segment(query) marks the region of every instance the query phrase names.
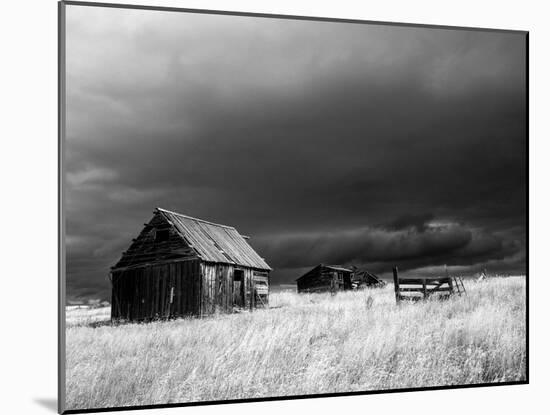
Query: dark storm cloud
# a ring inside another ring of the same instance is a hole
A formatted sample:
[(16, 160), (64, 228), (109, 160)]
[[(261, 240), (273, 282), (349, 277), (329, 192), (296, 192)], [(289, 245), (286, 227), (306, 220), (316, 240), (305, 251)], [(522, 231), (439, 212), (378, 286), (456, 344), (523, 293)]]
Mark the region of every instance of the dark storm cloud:
[(415, 229), (419, 231), (423, 231), (427, 229), (429, 222), (434, 219), (434, 215), (431, 213), (424, 214), (407, 214), (403, 216), (396, 218), (386, 225), (387, 228), (391, 230), (400, 230), (404, 229), (411, 228)]
[(447, 224), (445, 225), (433, 225), (421, 230), (410, 228), (406, 230), (390, 231), (378, 228), (365, 228), (339, 232), (273, 236), (255, 241), (259, 248), (271, 259), (274, 266), (285, 269), (302, 267), (306, 264), (326, 263), (349, 264), (383, 264), (392, 263), (406, 269), (433, 264), (441, 264), (472, 265), (494, 259), (501, 259), (519, 253), (523, 246), (518, 242), (504, 237), (472, 230), (457, 224)]
[(300, 270), (322, 262), (363, 264), (384, 272), (396, 262), (413, 270), (444, 264), (474, 268), (483, 263), (512, 272), (524, 272), (525, 264), (525, 52), (523, 35), (395, 27), (107, 9), (69, 6), (67, 30), (67, 83), (68, 105), (67, 146), (68, 294), (94, 290), (108, 294), (107, 271), (157, 206), (235, 226), (252, 237), (251, 242), (275, 269), (274, 282), (292, 280)]

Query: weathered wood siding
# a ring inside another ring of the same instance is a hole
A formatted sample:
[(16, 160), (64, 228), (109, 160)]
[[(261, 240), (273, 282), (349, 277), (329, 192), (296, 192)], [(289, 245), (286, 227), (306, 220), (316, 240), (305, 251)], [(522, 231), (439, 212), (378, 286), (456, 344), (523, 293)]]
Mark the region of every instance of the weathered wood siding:
[[(238, 286), (234, 281), (235, 266), (224, 264), (214, 264), (204, 263), (201, 265), (202, 273), (202, 284), (201, 309), (203, 315), (213, 314), (219, 312), (226, 313), (234, 311), (234, 291)], [(242, 308), (247, 309), (252, 309), (261, 306), (267, 306), (268, 302), (269, 281), (267, 272), (262, 272), (247, 268), (241, 267), (236, 267), (243, 272), (243, 281), (239, 284), (243, 284), (243, 291), (244, 295)], [(259, 294), (256, 289), (255, 282), (258, 278), (265, 280), (265, 284), (260, 288), (261, 293)], [(260, 295), (263, 302), (258, 300), (258, 295)]]
[(212, 314), (218, 312), (228, 312), (232, 310), (232, 304), (233, 300), (232, 293), (232, 284), (233, 266), (222, 264), (203, 264), (201, 266), (201, 282), (202, 286), (201, 305), (202, 315)]
[(124, 319), (134, 321), (168, 318), (189, 315), (200, 315), (200, 288), (200, 260), (190, 260), (164, 264), (147, 266), (131, 269), (112, 272), (112, 297), (111, 318), (116, 319)]
[(258, 307), (267, 307), (269, 300), (269, 273), (241, 267), (242, 279), (243, 304), (239, 306), (234, 305), (234, 290), (237, 285), (234, 280), (235, 266), (226, 264), (211, 264), (196, 260), (188, 260), (166, 264), (150, 265), (112, 272), (112, 301), (111, 316), (113, 320), (121, 319), (136, 321), (171, 318), (191, 315), (200, 316), (222, 313), (232, 313), (236, 308), (251, 309)]
[[(177, 232), (158, 212), (144, 227), (136, 239), (133, 240), (128, 250), (123, 253), (121, 258), (112, 269), (120, 269), (144, 265), (151, 265), (171, 262), (175, 260), (182, 259), (198, 258), (194, 250), (179, 236)], [(167, 232), (168, 236), (166, 240), (158, 241), (156, 237), (156, 232)]]
[(318, 272), (313, 273), (298, 281), (297, 280), (297, 284), (298, 292), (323, 292), (330, 291), (333, 278), (333, 274), (329, 273)]

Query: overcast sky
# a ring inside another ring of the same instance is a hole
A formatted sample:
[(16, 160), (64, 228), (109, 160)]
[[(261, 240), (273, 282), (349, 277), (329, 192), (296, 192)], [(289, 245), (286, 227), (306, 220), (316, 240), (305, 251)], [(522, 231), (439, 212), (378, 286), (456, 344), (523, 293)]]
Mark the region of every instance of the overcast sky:
[(67, 6), (67, 136), (66, 141), (67, 297), (110, 298), (108, 272), (158, 206), (192, 216), (236, 227), (273, 268), (272, 283), (289, 283), (318, 263), (364, 266), (386, 276), (396, 264), (406, 273), (439, 274), (447, 263), (452, 271), (472, 275), (485, 267), (490, 272), (525, 273), (526, 263), (526, 51), (524, 34), (321, 22), (71, 6)]

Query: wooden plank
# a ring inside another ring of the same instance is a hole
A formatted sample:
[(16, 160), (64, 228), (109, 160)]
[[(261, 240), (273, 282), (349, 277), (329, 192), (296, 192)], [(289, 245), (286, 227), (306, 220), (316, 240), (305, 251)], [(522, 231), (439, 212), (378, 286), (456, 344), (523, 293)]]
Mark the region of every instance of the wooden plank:
[(232, 310), (232, 291), (231, 287), (233, 271), (234, 266), (228, 266), (227, 268), (226, 266), (225, 279), (225, 311), (227, 312), (231, 312)]
[(406, 296), (400, 295), (400, 301), (419, 301), (424, 299), (424, 297), (420, 295), (418, 296)]
[(183, 306), (185, 302), (185, 296), (186, 292), (185, 288), (183, 284), (184, 280), (182, 278), (184, 267), (180, 264), (174, 264), (174, 271), (176, 280), (177, 300), (176, 304), (177, 316), (184, 316)]
[(428, 297), (427, 296), (426, 285), (426, 280), (424, 279), (423, 281), (422, 290), (424, 298)]
[(150, 285), (149, 287), (150, 281), (149, 276), (147, 268), (143, 268), (142, 276), (144, 289), (143, 296), (144, 302), (143, 306), (144, 310), (144, 318), (149, 321), (151, 313), (150, 300)]
[(127, 312), (126, 296), (125, 283), (124, 272), (121, 272), (117, 274), (120, 276), (118, 277), (119, 283), (118, 281), (119, 287), (119, 301), (120, 313), (119, 317), (121, 318), (128, 319)]
[(135, 278), (138, 284), (138, 310), (137, 312), (139, 320), (143, 320), (147, 317), (146, 310), (146, 268), (139, 268), (136, 272)]
[[(195, 277), (197, 277), (194, 281), (196, 282), (195, 287), (195, 298), (200, 299), (202, 295), (202, 293), (203, 287), (201, 282), (203, 277), (204, 272), (204, 268), (202, 264), (199, 264), (199, 270)], [(197, 301), (198, 310), (199, 316), (202, 316), (204, 310), (202, 308), (202, 303), (199, 301)]]
[(117, 273), (117, 284), (118, 302), (118, 306), (117, 315), (119, 319), (124, 318), (124, 305), (122, 293), (123, 284), (122, 273), (118, 272)]
[(144, 301), (143, 304), (143, 315), (146, 320), (150, 320), (150, 309), (149, 282), (148, 273), (146, 268), (142, 268), (142, 274), (143, 286), (144, 290), (142, 294), (142, 297)]
[(256, 289), (256, 293), (262, 295), (267, 295), (269, 291), (267, 287), (263, 286), (258, 286), (257, 284)]
[(138, 302), (139, 316), (139, 320), (143, 320), (146, 316), (145, 311), (145, 300), (144, 296), (145, 292), (145, 287), (144, 268), (140, 268), (137, 272), (138, 282), (139, 280), (138, 293)]
[(134, 288), (131, 283), (132, 278), (131, 271), (127, 272), (125, 272), (126, 286), (125, 292), (126, 292), (127, 312), (127, 320), (131, 320), (133, 312), (132, 313), (133, 304), (134, 292)]
[(163, 269), (159, 267), (156, 268), (158, 268), (159, 276), (159, 305), (158, 314), (161, 319), (165, 319), (164, 309), (165, 311), (166, 286), (165, 275), (164, 277)]
[(254, 284), (252, 278), (252, 272), (249, 268), (246, 271), (247, 278), (246, 279), (246, 295), (248, 302), (248, 306), (250, 310), (254, 309)]
[(163, 289), (161, 294), (162, 306), (161, 312), (164, 319), (168, 319), (168, 309), (169, 299), (170, 285), (170, 281), (168, 273), (166, 267), (160, 267), (160, 272), (161, 272), (164, 289)]
[(131, 313), (133, 293), (132, 280), (131, 272), (124, 272), (124, 288), (125, 306), (126, 310), (125, 311), (126, 319), (129, 320), (131, 319)]
[(210, 288), (210, 282), (211, 266), (209, 266), (211, 265), (205, 266), (204, 278), (204, 282), (202, 296), (203, 306), (204, 304), (203, 310), (203, 314), (208, 315), (210, 314), (210, 307), (209, 300), (211, 295)]
[(445, 287), (447, 288), (438, 288), (428, 289), (427, 291), (428, 293), (437, 292), (447, 292), (451, 293), (454, 291), (449, 287)]
[(165, 267), (165, 271), (167, 279), (166, 303), (166, 309), (165, 311), (167, 319), (171, 317), (174, 291), (172, 290), (173, 286), (172, 276), (170, 272), (170, 267), (171, 266), (167, 265)]
[(173, 312), (175, 295), (175, 275), (173, 271), (173, 264), (168, 264), (170, 265), (166, 265), (166, 270), (169, 280), (168, 298), (167, 307), (167, 314), (168, 318), (173, 316)]
[(135, 320), (139, 317), (138, 310), (138, 304), (137, 300), (138, 296), (138, 291), (139, 287), (137, 283), (136, 276), (136, 270), (132, 270), (128, 275), (128, 281), (132, 291), (131, 304), (131, 320)]
[(400, 283), (398, 273), (398, 268), (394, 266), (393, 271), (394, 287), (396, 302), (399, 303), (401, 299), (400, 292)]
[(423, 285), (424, 283), (427, 285), (439, 285), (450, 282), (450, 280), (444, 278), (440, 279), (418, 278), (401, 278), (400, 276), (399, 280), (399, 284), (402, 285)]
[(167, 281), (166, 299), (165, 310), (165, 314), (166, 318), (170, 318), (171, 316), (172, 311), (173, 297), (174, 293), (172, 289), (173, 288), (172, 281), (172, 277), (170, 264), (168, 264), (163, 266)]
[(223, 296), (224, 294), (223, 304), (224, 312), (230, 312), (231, 310), (230, 304), (229, 300), (231, 296), (231, 292), (229, 288), (229, 282), (230, 276), (233, 273), (229, 271), (232, 269), (232, 266), (225, 266), (224, 268), (223, 279)]
[(150, 295), (149, 302), (149, 314), (151, 319), (155, 319), (156, 315), (155, 309), (156, 293), (157, 283), (154, 272), (152, 267), (147, 267), (147, 275), (149, 286)]
[(123, 307), (122, 309), (121, 295), (122, 281), (121, 277), (121, 273), (118, 272), (116, 273), (117, 277), (116, 290), (117, 298), (117, 302), (118, 306), (116, 311), (117, 319), (123, 318), (122, 317), (122, 313)]
[(421, 287), (415, 288), (404, 288), (400, 287), (400, 292), (411, 292), (424, 293), (424, 291), (428, 293), (435, 292), (451, 292), (450, 288), (435, 288), (423, 290), (425, 289)]
[(120, 272), (119, 275), (119, 286), (120, 286), (119, 290), (120, 318), (127, 319), (128, 317), (127, 313), (128, 309), (126, 299), (126, 295), (127, 293), (125, 285), (126, 284), (124, 276), (124, 272)]
[(205, 282), (206, 280), (207, 265), (203, 264), (200, 266), (202, 267), (200, 279), (200, 283), (199, 302), (201, 309), (201, 316), (205, 314), (206, 310), (205, 311), (204, 296), (204, 292), (206, 288)]
[(210, 285), (210, 293), (211, 313), (215, 313), (216, 309), (216, 285), (217, 267), (215, 266), (211, 268)]
[(137, 320), (141, 319), (142, 316), (141, 311), (141, 289), (142, 289), (141, 285), (142, 281), (141, 280), (141, 268), (139, 268), (134, 271), (134, 278), (136, 290), (135, 291), (135, 306), (136, 304), (135, 311), (135, 315), (136, 313), (135, 319)]
[(195, 308), (193, 304), (194, 302), (194, 281), (195, 275), (194, 271), (195, 269), (195, 265), (193, 262), (188, 264), (185, 268), (185, 272), (182, 272), (182, 285), (184, 286), (185, 292), (184, 299), (185, 297), (184, 305), (182, 308), (184, 314), (194, 314)]
[(122, 282), (121, 273), (116, 272), (116, 277), (117, 280), (116, 285), (117, 303), (117, 307), (116, 314), (118, 319), (123, 317), (122, 308), (121, 296)]
[(133, 316), (133, 304), (134, 294), (135, 288), (132, 283), (132, 272), (130, 271), (125, 273), (126, 281), (127, 304), (128, 310), (128, 320), (131, 320)]
[(224, 267), (223, 278), (223, 283), (222, 281), (224, 297), (223, 300), (223, 308), (225, 313), (229, 312), (230, 310), (229, 305), (228, 298), (230, 295), (230, 291), (228, 288), (228, 282), (229, 280), (230, 268), (233, 267), (228, 265)]
[(267, 273), (267, 280), (268, 290), (266, 302), (267, 306), (269, 306), (270, 295), (269, 291), (270, 287), (270, 275), (271, 274)]
[(210, 306), (208, 300), (210, 296), (210, 283), (209, 285), (211, 266), (209, 265), (204, 265), (204, 271), (202, 276), (201, 297), (201, 307), (203, 315), (210, 315)]
[(211, 267), (210, 268), (209, 289), (209, 298), (208, 298), (210, 306), (210, 310), (209, 311), (211, 315), (215, 312), (216, 304), (216, 267), (215, 265)]
[(194, 266), (194, 262), (190, 262), (181, 265), (181, 279), (184, 292), (183, 291), (183, 295), (182, 314), (193, 314), (193, 305), (192, 307), (193, 299), (193, 289), (194, 285), (193, 280), (194, 277), (193, 272)]
[(160, 304), (160, 278), (159, 271), (158, 267), (151, 267), (151, 274), (154, 280), (154, 299), (153, 312), (154, 318), (158, 318), (160, 313), (159, 314)]
[(194, 279), (196, 276), (194, 272), (195, 266), (195, 262), (191, 262), (186, 264), (182, 265), (182, 284), (185, 288), (184, 298), (185, 298), (184, 304), (182, 308), (184, 314), (193, 314), (195, 308), (193, 305), (196, 300), (194, 299), (195, 289), (195, 284)]
[(259, 282), (263, 282), (267, 283), (268, 281), (268, 277), (264, 275), (259, 275), (255, 273), (254, 272), (254, 277), (255, 281)]
[(214, 265), (209, 267), (208, 268), (208, 297), (206, 298), (208, 305), (208, 314), (212, 314), (214, 312), (215, 302), (214, 294), (215, 292), (214, 288), (216, 283), (216, 266)]
[(203, 263), (199, 263), (198, 267), (199, 273), (195, 274), (194, 285), (194, 298), (195, 306), (197, 307), (198, 315), (201, 316), (203, 312), (202, 295), (203, 286), (202, 283), (204, 276), (205, 268)]
[[(197, 266), (195, 262), (191, 263), (193, 268), (191, 274), (192, 278), (189, 287), (191, 287), (190, 302), (188, 306), (188, 310), (192, 313), (200, 316), (201, 305), (200, 302), (200, 290), (202, 270), (202, 264), (197, 260), (198, 266)], [(196, 272), (198, 267), (198, 272)]]
[(178, 276), (175, 264), (170, 264), (170, 268), (172, 276), (174, 291), (172, 306), (172, 316), (178, 316), (179, 314), (178, 308), (179, 294), (178, 285), (179, 287), (178, 280)]
[(255, 287), (254, 275), (252, 270), (249, 270), (250, 276), (250, 293), (251, 307), (252, 309), (256, 308)]
[(142, 286), (143, 289), (141, 293), (142, 305), (142, 315), (143, 319), (149, 319), (149, 308), (148, 287), (147, 268), (142, 268), (141, 274)]
[(225, 311), (224, 310), (225, 293), (224, 292), (224, 282), (225, 266), (223, 265), (219, 265), (218, 268), (218, 279), (217, 283), (218, 283), (217, 287), (218, 305), (218, 310), (221, 312)]
[(209, 265), (206, 270), (205, 276), (206, 278), (205, 292), (203, 293), (205, 304), (205, 311), (208, 316), (212, 313), (211, 307), (212, 305), (211, 301), (212, 297), (212, 286), (211, 282), (212, 278), (212, 266)]
[(201, 269), (202, 266), (199, 261), (195, 261), (190, 263), (189, 264), (188, 274), (186, 274), (187, 282), (186, 286), (189, 288), (188, 303), (186, 310), (190, 314), (200, 315), (200, 293)]
[(186, 265), (182, 264), (178, 264), (177, 271), (177, 276), (180, 296), (179, 305), (179, 311), (180, 315), (185, 316), (187, 311), (186, 308), (188, 302), (189, 292), (188, 286), (186, 284), (189, 274), (189, 264)]
[(211, 267), (210, 284), (210, 301), (211, 307), (210, 314), (215, 313), (216, 309), (216, 278), (217, 270), (216, 266)]
[(220, 291), (221, 287), (221, 278), (220, 280), (221, 265), (217, 265), (215, 266), (214, 277), (214, 287), (213, 294), (214, 308), (214, 312), (219, 311), (221, 300), (221, 295)]
[(173, 276), (170, 272), (170, 266), (166, 264), (165, 269), (165, 270), (168, 282), (167, 284), (166, 301), (166, 317), (170, 319), (172, 312), (173, 298), (174, 294), (173, 285)]

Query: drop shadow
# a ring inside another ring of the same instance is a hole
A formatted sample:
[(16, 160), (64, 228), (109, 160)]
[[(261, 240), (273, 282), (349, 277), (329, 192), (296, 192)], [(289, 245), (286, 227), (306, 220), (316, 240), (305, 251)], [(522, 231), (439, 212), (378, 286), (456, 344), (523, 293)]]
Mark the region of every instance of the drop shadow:
[(43, 407), (55, 413), (57, 413), (58, 408), (57, 403), (57, 399), (53, 398), (36, 398), (35, 397), (34, 402)]

